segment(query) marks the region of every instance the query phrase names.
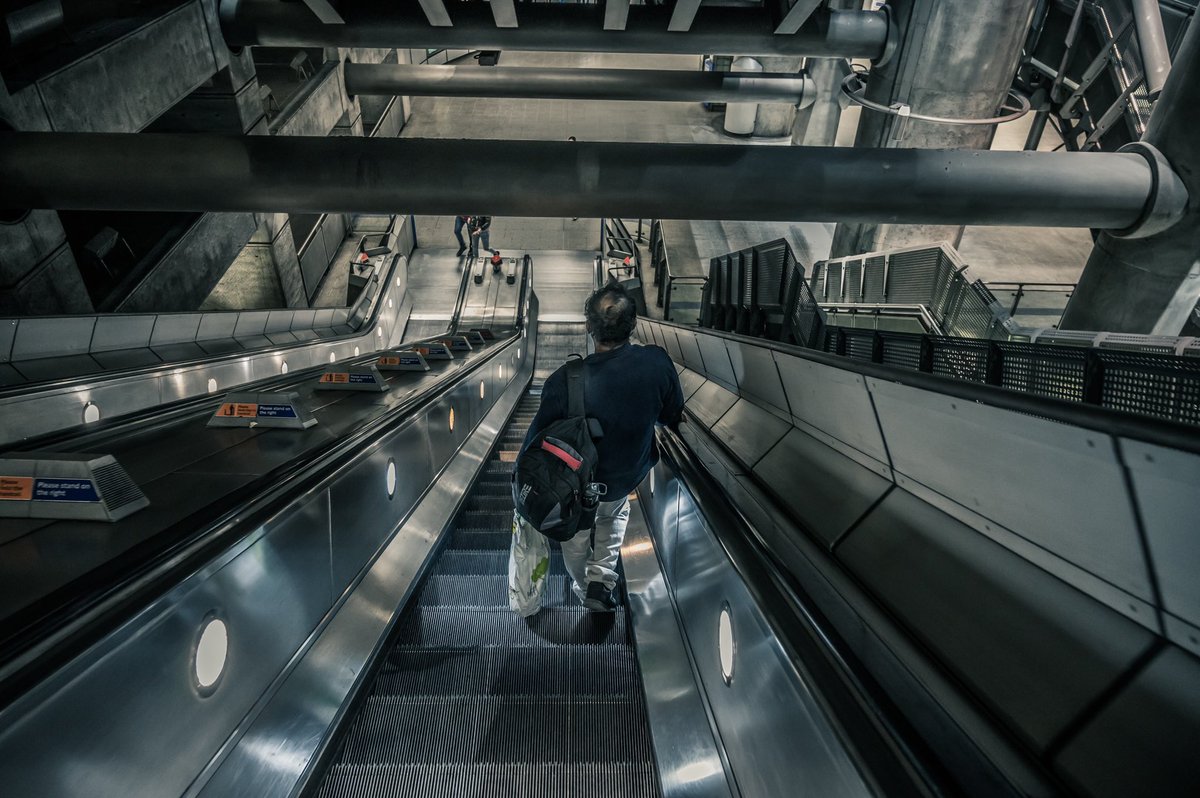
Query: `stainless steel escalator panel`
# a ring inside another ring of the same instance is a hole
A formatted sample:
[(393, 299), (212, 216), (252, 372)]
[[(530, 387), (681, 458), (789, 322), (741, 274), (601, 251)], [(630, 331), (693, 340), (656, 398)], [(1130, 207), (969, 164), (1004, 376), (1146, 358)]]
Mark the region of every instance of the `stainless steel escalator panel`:
[[(461, 414), (455, 430), (426, 412), (417, 420), (453, 444), (434, 448), (452, 458), (449, 464), (426, 462), (423, 474), (412, 468), (402, 478), (422, 484), (421, 491), (399, 490), (389, 500), (384, 461), (370, 459), (376, 470), (337, 470), (320, 484), (304, 486), (287, 507), (232, 546), (0, 712), (0, 771), (6, 797), (51, 795), (144, 796), (200, 792), (214, 773), (235, 772), (235, 788), (213, 787), (213, 795), (267, 795), (285, 772), (293, 778), (280, 792), (287, 793), (307, 760), (289, 757), (294, 745), (311, 753), (319, 738), (305, 733), (307, 715), (286, 710), (282, 719), (269, 713), (296, 674), (320, 673), (319, 686), (303, 685), (297, 708), (336, 713), (332, 690), (354, 680), (360, 669), (348, 665), (356, 652), (368, 657), (407, 582), (413, 578), (430, 546), (489, 449), (533, 367), (527, 356), (501, 391), (480, 396), (477, 383), (463, 382), (450, 399)], [(230, 654), (212, 695), (196, 688), (191, 664), (201, 622), (212, 614), (227, 621)], [(354, 537), (383, 539), (405, 524), (370, 570), (366, 556), (359, 565), (368, 575), (359, 590), (347, 595), (334, 578), (346, 578), (352, 569), (343, 562), (334, 569), (334, 553)], [(343, 483), (358, 490), (356, 519), (345, 517), (346, 504), (330, 502), (328, 487)], [(374, 450), (400, 461), (411, 440), (388, 434), (369, 443)], [(333, 606), (357, 608), (344, 616), (350, 628), (326, 650), (320, 632), (336, 627)], [(192, 481), (191, 492), (202, 500), (204, 484)], [(268, 749), (282, 754), (264, 761), (258, 753)], [(259, 726), (267, 717), (280, 720), (279, 725)], [(494, 353), (507, 362), (506, 349)]]
[[(677, 510), (672, 518), (669, 504), (663, 517), (648, 519), (656, 539), (673, 524), (676, 528), (671, 581), (681, 623), (711, 712), (736, 793), (744, 798), (773, 798), (784, 795), (861, 796), (872, 795), (838, 729), (790, 660), (685, 487), (679, 486)], [(725, 608), (731, 614), (734, 649), (732, 677), (727, 681), (722, 669), (719, 640), (719, 617)], [(655, 469), (656, 492), (678, 484), (678, 478), (665, 466)]]
[(638, 662), (645, 691), (647, 711), (664, 798), (728, 798), (734, 794), (727, 779), (724, 762), (713, 733), (703, 697), (696, 682), (668, 583), (658, 561), (664, 552), (655, 550), (644, 513), (659, 514), (659, 537), (674, 537), (675, 512), (662, 501), (672, 496), (677, 502), (678, 488), (674, 483), (658, 484), (662, 470), (657, 471), (654, 495), (650, 490), (651, 479), (645, 480), (638, 492), (638, 500), (633, 506), (622, 552), (632, 626), (637, 645)]
[(872, 378), (868, 382), (896, 472), (897, 483), (1080, 589), (1151, 629), (1158, 626), (1151, 603), (1156, 600), (1124, 468), (1118, 457), (1113, 439), (1096, 431)]
[[(315, 498), (268, 526), (236, 556), (207, 569), (204, 575), (179, 587), (118, 634), (101, 642), (96, 656), (74, 663), (3, 711), (0, 730), (0, 775), (6, 796), (86, 795), (101, 796), (182, 795), (211, 753), (214, 737), (219, 738), (253, 707), (304, 638), (328, 610), (331, 598), (327, 559), (329, 520), (324, 497)], [(194, 687), (192, 657), (203, 621), (214, 613), (229, 629), (229, 653), (216, 695), (207, 698)]]

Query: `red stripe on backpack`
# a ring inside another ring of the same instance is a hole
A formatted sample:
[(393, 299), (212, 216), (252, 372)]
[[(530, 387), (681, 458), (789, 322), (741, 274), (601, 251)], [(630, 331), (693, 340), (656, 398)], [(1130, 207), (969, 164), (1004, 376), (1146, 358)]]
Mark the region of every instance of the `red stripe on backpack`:
[(566, 463), (573, 471), (577, 471), (582, 465), (582, 460), (574, 457), (564, 450), (552, 444), (544, 439), (541, 444), (541, 448)]

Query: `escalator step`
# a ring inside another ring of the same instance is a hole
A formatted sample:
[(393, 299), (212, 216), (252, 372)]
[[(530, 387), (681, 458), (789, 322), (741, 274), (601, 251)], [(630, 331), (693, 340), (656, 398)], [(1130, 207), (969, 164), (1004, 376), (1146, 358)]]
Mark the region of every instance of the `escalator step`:
[(624, 613), (590, 613), (581, 607), (546, 607), (530, 618), (522, 618), (505, 607), (417, 607), (401, 621), (396, 645), (403, 647), (433, 647), (466, 648), (501, 646), (546, 647), (574, 645), (607, 646), (629, 645)]
[(650, 798), (658, 795), (657, 776), (652, 762), (624, 763), (585, 763), (510, 764), (444, 763), (422, 765), (392, 764), (338, 765), (332, 767), (319, 798), (347, 798), (365, 796), (373, 798), (426, 798), (430, 796), (454, 796), (458, 798), (477, 798), (505, 795), (547, 798), (562, 796), (628, 796), (632, 798)]
[(508, 500), (508, 508), (486, 509), (464, 509), (461, 515), (461, 521), (466, 525), (474, 527), (491, 527), (497, 529), (510, 528), (513, 511), (511, 500)]
[(450, 541), (450, 547), (454, 549), (472, 549), (479, 550), (490, 549), (497, 550), (501, 549), (506, 550), (510, 548), (512, 534), (510, 529), (498, 530), (490, 527), (485, 529), (465, 528), (455, 529)]
[(374, 690), (374, 695), (437, 696), (442, 695), (563, 696), (614, 697), (632, 700), (640, 698), (640, 686), (636, 674), (636, 657), (631, 649), (620, 647), (574, 647), (565, 649), (529, 648), (495, 649), (396, 649), (389, 653)]
[[(466, 576), (450, 575), (429, 577), (420, 596), (420, 605), (425, 606), (465, 606), (478, 607), (487, 606), (508, 607), (508, 580), (506, 574), (482, 576), (478, 575)], [(569, 576), (548, 576), (542, 606), (580, 606), (570, 590)]]
[(504, 514), (511, 517), (513, 509), (513, 501), (510, 495), (481, 495), (479, 491), (473, 491), (467, 499), (464, 508), (464, 513), (469, 517), (479, 512), (496, 513)]
[[(436, 575), (490, 575), (507, 574), (508, 549), (499, 550), (464, 550), (448, 549), (441, 555), (432, 572)], [(566, 571), (560, 550), (551, 550), (549, 575), (566, 575)]]
[(342, 755), (342, 763), (458, 762), (553, 763), (652, 761), (641, 699), (551, 696), (523, 697), (462, 695), (454, 696), (369, 696), (348, 736)]

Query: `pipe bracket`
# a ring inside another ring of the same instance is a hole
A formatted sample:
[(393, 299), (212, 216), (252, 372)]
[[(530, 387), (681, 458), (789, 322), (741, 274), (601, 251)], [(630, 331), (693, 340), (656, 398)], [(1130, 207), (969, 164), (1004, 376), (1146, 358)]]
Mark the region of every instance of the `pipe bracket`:
[(1127, 239), (1145, 238), (1162, 232), (1174, 226), (1185, 214), (1189, 198), (1187, 189), (1163, 154), (1152, 145), (1145, 142), (1132, 142), (1120, 148), (1117, 152), (1138, 154), (1146, 160), (1151, 170), (1152, 181), (1151, 191), (1141, 215), (1133, 224), (1124, 229), (1107, 231), (1112, 237)]

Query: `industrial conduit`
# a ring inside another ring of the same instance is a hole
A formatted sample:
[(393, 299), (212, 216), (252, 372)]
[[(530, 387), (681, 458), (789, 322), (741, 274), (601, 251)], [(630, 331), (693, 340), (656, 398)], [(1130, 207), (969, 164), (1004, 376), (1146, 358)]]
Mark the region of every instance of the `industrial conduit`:
[(815, 97), (813, 82), (805, 75), (630, 69), (550, 68), (359, 64), (347, 62), (345, 66), (346, 89), (350, 95), (393, 95), (671, 102), (746, 102), (785, 103), (803, 106), (810, 105)]
[[(616, 216), (677, 219), (1057, 226), (1086, 227), (1133, 232), (1149, 218), (1160, 229), (1180, 218), (1188, 198), (1176, 174), (1154, 153), (1067, 153), (628, 143), (314, 137), (264, 137), (190, 134), (0, 133), (0, 180), (6, 206), (22, 208), (269, 212), (334, 212), (454, 214), (466, 206), (494, 216)], [(480, 162), (488, 163), (489, 180), (477, 180)]]

